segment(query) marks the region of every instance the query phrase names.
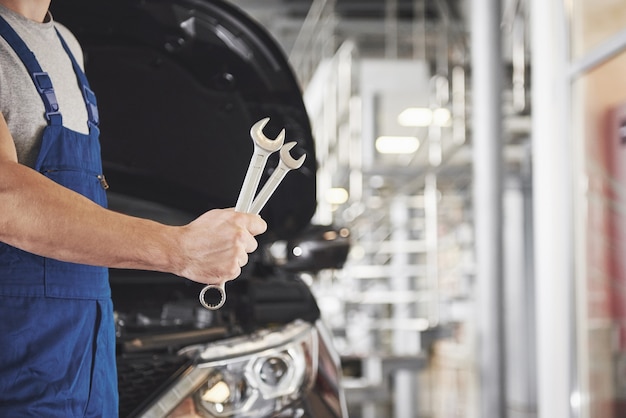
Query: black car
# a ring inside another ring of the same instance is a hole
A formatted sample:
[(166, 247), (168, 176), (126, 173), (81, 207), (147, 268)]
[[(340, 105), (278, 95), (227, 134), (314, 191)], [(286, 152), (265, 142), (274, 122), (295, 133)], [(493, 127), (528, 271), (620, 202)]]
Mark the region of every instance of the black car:
[[(329, 227), (310, 225), (316, 206), (316, 156), (311, 129), (298, 83), (281, 49), (268, 33), (238, 8), (219, 0), (54, 0), (51, 9), (54, 19), (70, 28), (82, 44), (85, 55), (85, 70), (98, 99), (104, 172), (110, 186), (108, 193), (110, 209), (171, 224), (185, 224), (208, 209), (234, 206), (253, 150), (249, 128), (261, 118), (271, 118), (264, 132), (273, 139), (284, 127), (287, 141), (298, 142), (291, 153), (294, 158), (307, 154), (302, 168), (289, 174), (261, 213), (268, 224), (268, 231), (259, 237), (260, 245), (239, 278), (227, 284), (227, 302), (220, 310), (208, 311), (197, 300), (202, 286), (169, 274), (113, 269), (110, 277), (117, 322), (117, 352), (121, 417), (347, 417), (341, 382), (340, 360), (320, 319), (320, 312), (308, 285), (301, 280), (299, 271), (341, 266), (347, 253), (347, 234)], [(265, 182), (279, 158), (272, 154), (260, 183)], [(291, 245), (300, 245), (313, 251), (287, 252)]]

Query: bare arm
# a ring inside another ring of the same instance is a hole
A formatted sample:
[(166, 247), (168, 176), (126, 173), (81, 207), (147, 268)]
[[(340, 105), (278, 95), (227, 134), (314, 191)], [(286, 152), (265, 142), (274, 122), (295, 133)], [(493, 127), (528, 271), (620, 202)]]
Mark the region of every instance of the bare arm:
[(266, 231), (266, 224), (260, 217), (227, 210), (211, 210), (188, 225), (180, 227), (168, 226), (153, 221), (132, 217), (105, 209), (76, 193), (57, 184), (31, 169), (18, 163), (14, 143), (2, 114), (0, 114), (0, 241), (33, 253), (65, 261), (112, 267), (141, 269), (168, 272), (202, 283), (218, 283), (237, 277), (240, 273), (240, 268), (247, 263), (248, 254), (256, 249), (257, 243), (254, 236)]

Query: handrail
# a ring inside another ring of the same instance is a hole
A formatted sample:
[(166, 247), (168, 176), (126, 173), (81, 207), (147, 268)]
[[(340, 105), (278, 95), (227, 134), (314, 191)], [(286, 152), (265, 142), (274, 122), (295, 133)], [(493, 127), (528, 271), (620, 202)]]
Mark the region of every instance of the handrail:
[[(313, 0), (300, 30), (288, 55), (289, 60), (302, 85), (306, 85), (312, 76), (314, 70), (324, 58), (329, 58), (323, 55), (325, 45), (320, 45), (320, 42), (328, 41), (332, 36), (325, 37), (320, 35), (328, 31), (328, 18), (332, 16), (336, 0)], [(330, 51), (329, 56), (331, 56), (336, 51)]]

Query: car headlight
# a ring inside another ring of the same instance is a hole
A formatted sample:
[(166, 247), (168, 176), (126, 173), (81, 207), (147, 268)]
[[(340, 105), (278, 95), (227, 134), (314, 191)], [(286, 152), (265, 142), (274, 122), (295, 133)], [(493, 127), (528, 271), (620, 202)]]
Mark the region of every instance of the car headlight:
[(187, 354), (197, 356), (197, 364), (191, 367), (157, 400), (140, 416), (147, 418), (189, 418), (256, 417), (268, 415), (280, 410), (294, 401), (313, 384), (317, 370), (318, 348), (318, 333), (314, 326), (301, 320), (277, 329), (260, 331), (251, 335), (226, 340), (204, 346), (196, 346), (185, 349)]

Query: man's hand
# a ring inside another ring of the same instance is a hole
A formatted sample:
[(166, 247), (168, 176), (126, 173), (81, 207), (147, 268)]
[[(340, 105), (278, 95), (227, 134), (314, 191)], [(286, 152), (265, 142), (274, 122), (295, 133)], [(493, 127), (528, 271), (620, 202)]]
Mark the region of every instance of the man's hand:
[(231, 209), (227, 210), (216, 209), (209, 211), (181, 229), (180, 241), (181, 261), (180, 271), (176, 274), (194, 281), (206, 284), (219, 284), (240, 276), (241, 268), (248, 263), (248, 254), (256, 250), (258, 244), (254, 236), (264, 233), (268, 225), (257, 215), (236, 212)]

